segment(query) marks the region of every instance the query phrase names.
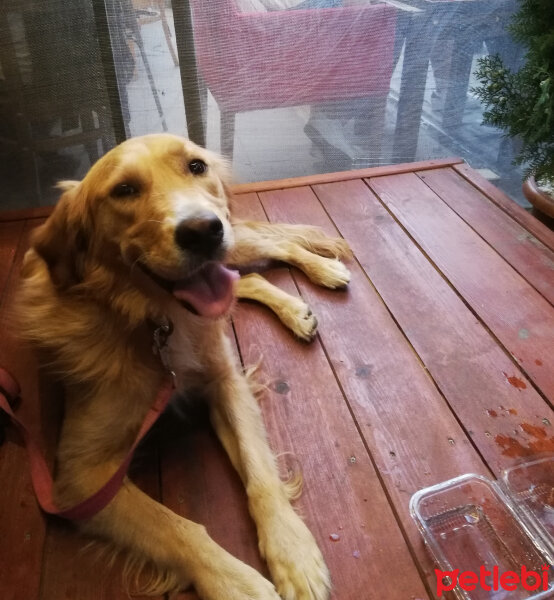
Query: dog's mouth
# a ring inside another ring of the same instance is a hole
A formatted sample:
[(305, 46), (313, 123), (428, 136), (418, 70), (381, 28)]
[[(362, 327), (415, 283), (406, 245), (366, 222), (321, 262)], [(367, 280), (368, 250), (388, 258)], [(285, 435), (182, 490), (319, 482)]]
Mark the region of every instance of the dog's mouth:
[(154, 273), (147, 267), (141, 263), (142, 268), (150, 278), (154, 280), (159, 286), (173, 295), (185, 308), (202, 317), (217, 318), (227, 313), (232, 304), (234, 297), (233, 287), (234, 283), (239, 277), (238, 272), (228, 269), (220, 262), (207, 262), (186, 278), (178, 280), (172, 280), (166, 279)]

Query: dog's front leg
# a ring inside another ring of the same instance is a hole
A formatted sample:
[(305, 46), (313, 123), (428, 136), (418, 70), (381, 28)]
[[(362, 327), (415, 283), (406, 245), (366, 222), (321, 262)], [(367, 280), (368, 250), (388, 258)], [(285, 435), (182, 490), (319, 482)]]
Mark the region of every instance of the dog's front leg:
[(260, 222), (238, 221), (233, 223), (233, 229), (235, 236), (235, 244), (230, 252), (229, 263), (239, 266), (248, 265), (261, 260), (279, 260), (299, 268), (316, 284), (332, 289), (345, 287), (350, 279), (350, 272), (338, 258), (348, 258), (351, 254), (348, 244), (341, 238), (330, 238), (318, 228), (309, 226), (278, 224)]
[(257, 526), (260, 550), (267, 563), (273, 580), (281, 596), (287, 600), (325, 600), (329, 597), (330, 577), (322, 555), (311, 533), (291, 506), (285, 484), (280, 480), (275, 460), (269, 447), (259, 407), (246, 379), (234, 369), (229, 369), (228, 374), (216, 380), (214, 392), (210, 407), (212, 423), (233, 464), (240, 475), (247, 491), (250, 512)]
[(300, 298), (287, 293), (277, 287), (256, 273), (251, 273), (241, 277), (235, 288), (235, 293), (239, 299), (245, 299), (254, 300), (266, 305), (276, 314), (283, 324), (289, 328), (296, 336), (306, 341), (312, 340), (316, 333), (317, 327), (317, 320), (308, 305)]
[[(280, 600), (273, 585), (255, 570), (232, 556), (210, 538), (204, 527), (181, 517), (143, 493), (126, 478), (121, 488), (106, 507), (82, 525), (84, 531), (108, 540), (118, 549), (126, 551), (132, 560), (129, 564), (151, 563), (160, 573), (160, 582), (165, 583), (168, 592), (193, 585), (203, 600)], [(116, 383), (111, 383), (107, 377), (92, 392), (86, 387), (68, 386), (66, 390), (66, 410), (58, 454), (58, 463), (55, 491), (57, 504), (63, 508), (74, 505), (95, 492), (110, 478), (119, 466), (144, 417), (144, 413), (151, 404), (161, 377), (154, 379), (152, 371), (146, 368), (134, 368), (130, 370), (132, 377), (119, 377)]]
[[(145, 560), (153, 564), (161, 573), (170, 575), (166, 580), (183, 589), (192, 584), (203, 600), (280, 600), (273, 585), (255, 570), (228, 553), (209, 537), (204, 527), (177, 515), (142, 492), (127, 480), (110, 504), (84, 526), (85, 530), (110, 540), (133, 555), (138, 561)], [(100, 467), (87, 475), (101, 482), (106, 475)]]

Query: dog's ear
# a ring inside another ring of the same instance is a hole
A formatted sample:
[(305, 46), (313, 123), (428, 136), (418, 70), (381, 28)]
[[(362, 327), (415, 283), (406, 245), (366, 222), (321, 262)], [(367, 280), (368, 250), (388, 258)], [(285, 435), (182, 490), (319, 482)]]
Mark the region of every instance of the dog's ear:
[(87, 217), (87, 208), (78, 182), (69, 182), (73, 185), (67, 185), (62, 188), (66, 190), (60, 199), (53, 212), (46, 222), (35, 230), (31, 240), (31, 246), (36, 252), (47, 264), (52, 281), (58, 287), (64, 289), (83, 281), (85, 256), (89, 244), (90, 234), (90, 223)]

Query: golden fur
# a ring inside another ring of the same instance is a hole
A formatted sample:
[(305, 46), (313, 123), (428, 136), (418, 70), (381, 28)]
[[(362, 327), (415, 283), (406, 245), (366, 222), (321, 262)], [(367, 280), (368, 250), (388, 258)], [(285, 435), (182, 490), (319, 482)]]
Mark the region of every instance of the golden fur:
[[(192, 257), (175, 243), (175, 229), (181, 218), (194, 210), (209, 210), (222, 220), (228, 261), (238, 266), (264, 259), (280, 259), (301, 268), (315, 282), (332, 288), (346, 285), (349, 271), (337, 259), (349, 252), (344, 240), (330, 239), (313, 227), (231, 221), (227, 200), (227, 169), (221, 158), (175, 135), (153, 135), (131, 139), (112, 150), (94, 165), (82, 182), (62, 183), (63, 194), (51, 217), (35, 233), (22, 270), (23, 279), (17, 304), (23, 333), (47, 354), (49, 363), (65, 381), (66, 408), (57, 457), (55, 493), (59, 507), (68, 507), (97, 491), (117, 468), (126, 453), (164, 377), (164, 368), (151, 350), (154, 327), (169, 317), (176, 327), (169, 341), (169, 354), (180, 391), (201, 386), (207, 395), (212, 424), (245, 486), (251, 514), (256, 523), (261, 553), (267, 562), (274, 585), (212, 541), (203, 526), (180, 517), (138, 490), (128, 478), (109, 505), (81, 526), (84, 531), (109, 541), (115, 551), (127, 553), (127, 575), (148, 565), (154, 573), (149, 592), (182, 589), (192, 584), (204, 600), (279, 600), (326, 600), (330, 586), (329, 574), (313, 536), (291, 506), (290, 497), (298, 491), (298, 481), (282, 483), (269, 447), (257, 402), (246, 377), (238, 370), (226, 332), (226, 319), (206, 319), (186, 309), (147, 273), (152, 273), (172, 281), (186, 276), (193, 268)], [(236, 283), (236, 295), (266, 303), (300, 338), (311, 339), (317, 323), (304, 302), (277, 289), (254, 273)], [(208, 166), (206, 173), (194, 175), (187, 169), (192, 159), (202, 159)], [(139, 190), (130, 198), (113, 197), (123, 183)]]

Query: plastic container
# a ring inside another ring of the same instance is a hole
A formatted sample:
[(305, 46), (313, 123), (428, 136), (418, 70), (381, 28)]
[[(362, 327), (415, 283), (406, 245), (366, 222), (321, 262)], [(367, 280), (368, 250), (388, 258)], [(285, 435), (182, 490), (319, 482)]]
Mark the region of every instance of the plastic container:
[(410, 511), (438, 565), (436, 594), (440, 596), (450, 590), (458, 598), (466, 600), (513, 600), (554, 598), (554, 571), (544, 566), (553, 564), (554, 550), (554, 457), (548, 456), (513, 467), (504, 472), (501, 483), (478, 475), (467, 474), (417, 492), (411, 498)]
[(530, 526), (536, 536), (546, 544), (546, 553), (552, 566), (554, 559), (554, 456), (549, 456), (521, 464), (506, 470), (503, 475), (503, 483), (508, 495), (512, 498), (523, 518)]

